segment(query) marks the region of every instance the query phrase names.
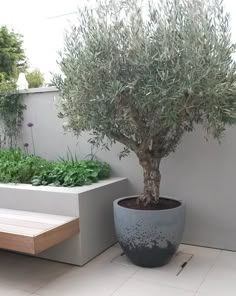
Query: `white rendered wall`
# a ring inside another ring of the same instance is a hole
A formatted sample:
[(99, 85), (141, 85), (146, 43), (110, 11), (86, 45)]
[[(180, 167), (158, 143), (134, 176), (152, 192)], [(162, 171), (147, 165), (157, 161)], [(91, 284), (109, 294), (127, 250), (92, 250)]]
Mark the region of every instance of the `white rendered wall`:
[[(184, 239), (186, 243), (236, 250), (236, 132), (236, 127), (228, 129), (221, 145), (211, 139), (207, 142), (205, 138), (205, 132), (200, 129), (191, 134), (186, 135), (175, 153), (163, 160), (161, 168), (162, 175), (161, 194), (171, 196), (185, 201), (187, 206), (187, 214), (186, 229)], [(58, 93), (53, 89), (39, 89), (35, 92), (27, 94), (25, 100), (27, 106), (21, 142), (28, 142), (31, 146), (30, 131), (26, 125), (29, 121), (34, 123), (33, 130), (37, 154), (50, 159), (55, 159), (66, 154), (68, 147), (72, 152), (76, 151), (77, 155), (82, 158), (90, 152), (90, 146), (87, 142), (89, 135), (84, 133), (78, 140), (70, 134), (64, 134), (62, 126), (63, 120), (57, 118), (58, 111), (56, 107), (58, 100)], [(114, 176), (127, 177), (129, 181), (129, 190), (130, 194), (142, 193), (142, 171), (136, 156), (132, 154), (121, 161), (116, 157), (122, 146), (118, 144), (112, 148), (110, 152), (100, 151), (96, 154), (99, 158), (109, 163), (112, 167)]]
[(0, 184), (0, 208), (12, 209), (17, 210), (43, 213), (57, 215), (79, 217), (80, 232), (69, 239), (37, 255), (40, 257), (81, 266), (85, 264), (93, 258), (111, 246), (117, 241), (114, 228), (113, 213), (113, 201), (127, 194), (127, 179), (121, 178), (110, 178), (87, 186), (70, 188), (43, 186), (34, 186), (22, 184)]

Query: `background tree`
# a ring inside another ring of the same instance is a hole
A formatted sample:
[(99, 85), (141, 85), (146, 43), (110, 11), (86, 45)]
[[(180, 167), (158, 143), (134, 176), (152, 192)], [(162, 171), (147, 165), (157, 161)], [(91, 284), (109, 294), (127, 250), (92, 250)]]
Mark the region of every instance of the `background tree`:
[(23, 117), (23, 110), (25, 109), (25, 105), (22, 102), (22, 95), (16, 92), (16, 80), (20, 71), (25, 71), (26, 65), (27, 67), (25, 54), (23, 49), (23, 45), (22, 36), (13, 32), (8, 30), (6, 26), (2, 26), (4, 27), (0, 27), (0, 147), (4, 146), (11, 147), (15, 147), (17, 144), (17, 137), (19, 133), (20, 128)]
[(228, 125), (235, 123), (236, 107), (236, 65), (231, 56), (235, 51), (235, 45), (231, 43), (231, 37), (228, 14), (224, 11), (222, 0), (183, 0), (177, 1), (171, 0), (151, 2), (145, 7), (135, 0), (109, 1), (98, 1), (95, 9), (86, 8), (78, 11), (78, 23), (71, 28), (65, 39), (65, 46), (60, 63), (63, 77), (56, 76), (54, 80), (61, 93), (64, 114), (68, 119), (69, 126), (78, 134), (82, 131), (91, 131), (94, 143), (101, 144), (108, 140), (112, 143), (117, 140), (126, 146), (121, 156), (132, 150), (137, 156), (144, 172), (144, 193), (140, 200), (146, 203), (158, 203), (161, 174), (159, 168), (161, 159), (175, 150), (184, 133), (194, 130), (195, 124), (200, 124), (218, 140)]
[(29, 88), (37, 88), (43, 86), (44, 82), (44, 77), (42, 73), (39, 69), (37, 69), (33, 70), (33, 71), (26, 74), (26, 78), (29, 84)]
[(0, 28), (0, 82), (7, 81), (9, 81), (17, 78), (19, 71), (23, 70), (26, 66), (26, 58), (23, 47), (22, 46), (23, 42), (22, 40), (22, 36), (12, 31), (9, 31), (7, 27), (5, 26), (4, 26)]

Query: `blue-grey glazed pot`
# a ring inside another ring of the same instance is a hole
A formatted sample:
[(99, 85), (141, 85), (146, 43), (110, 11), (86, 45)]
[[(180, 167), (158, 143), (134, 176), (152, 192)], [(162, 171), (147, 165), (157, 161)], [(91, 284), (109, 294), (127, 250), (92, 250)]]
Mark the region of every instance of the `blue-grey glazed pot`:
[(121, 198), (114, 201), (113, 206), (115, 227), (118, 240), (123, 250), (129, 259), (136, 265), (144, 267), (159, 267), (168, 263), (177, 250), (181, 242), (185, 223), (185, 206), (183, 202), (179, 202), (179, 206), (175, 208), (160, 210), (141, 210), (126, 208), (119, 205), (119, 201), (129, 198), (133, 198), (136, 196), (131, 196), (129, 197)]

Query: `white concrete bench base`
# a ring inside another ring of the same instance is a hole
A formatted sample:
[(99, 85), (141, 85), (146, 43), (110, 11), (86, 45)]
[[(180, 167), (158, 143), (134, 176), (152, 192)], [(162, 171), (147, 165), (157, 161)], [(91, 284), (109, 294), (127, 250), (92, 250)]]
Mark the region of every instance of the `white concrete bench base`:
[(82, 266), (116, 242), (116, 237), (114, 229), (113, 216), (113, 200), (128, 195), (128, 180), (123, 178), (112, 178), (87, 186), (68, 188), (44, 186), (36, 187), (29, 185), (0, 184), (0, 208), (39, 213), (79, 218), (80, 229), (79, 233), (49, 249), (37, 255), (37, 256), (48, 259), (71, 264)]
[(77, 218), (39, 213), (22, 211), (17, 210), (5, 209), (0, 208), (0, 248), (30, 254), (37, 254), (69, 238), (79, 232), (79, 218)]

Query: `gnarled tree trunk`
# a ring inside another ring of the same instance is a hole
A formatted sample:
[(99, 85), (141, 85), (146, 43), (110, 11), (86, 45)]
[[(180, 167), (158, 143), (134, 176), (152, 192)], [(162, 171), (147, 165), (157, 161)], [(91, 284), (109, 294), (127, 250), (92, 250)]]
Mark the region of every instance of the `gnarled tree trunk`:
[(150, 203), (158, 203), (159, 199), (160, 187), (161, 175), (159, 170), (161, 158), (158, 157), (146, 152), (147, 153), (138, 153), (139, 162), (143, 169), (144, 177), (144, 189), (143, 196), (140, 198), (146, 205)]

